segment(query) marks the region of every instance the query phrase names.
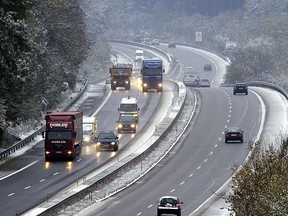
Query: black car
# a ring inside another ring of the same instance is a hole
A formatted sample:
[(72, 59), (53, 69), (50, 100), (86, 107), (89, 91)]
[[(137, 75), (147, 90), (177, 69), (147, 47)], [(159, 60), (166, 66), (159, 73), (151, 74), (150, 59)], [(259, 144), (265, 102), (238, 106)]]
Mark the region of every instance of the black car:
[(100, 131), (100, 132), (96, 138), (96, 149), (99, 150), (103, 148), (108, 149), (113, 149), (115, 151), (119, 150), (118, 149), (119, 142), (119, 138), (115, 132), (113, 131)]
[(179, 216), (181, 216), (181, 204), (183, 204), (183, 202), (180, 202), (178, 198), (174, 196), (165, 196), (161, 197), (158, 203), (157, 210), (157, 216), (161, 216), (163, 214), (173, 214)]
[(176, 48), (176, 46), (175, 42), (169, 42), (168, 47), (169, 48)]
[(205, 64), (204, 67), (204, 71), (212, 71), (212, 67), (211, 64)]
[(244, 94), (248, 95), (248, 89), (247, 84), (243, 83), (236, 83), (234, 86), (233, 90), (233, 94), (236, 95), (238, 93), (246, 93)]
[(123, 114), (119, 116), (119, 120), (117, 121), (118, 125), (117, 124), (118, 132), (118, 133), (125, 132), (134, 132), (135, 134), (136, 130), (136, 121), (133, 115)]
[(228, 128), (225, 132), (225, 143), (228, 143), (230, 141), (241, 141), (239, 142), (243, 143), (243, 136), (244, 136), (243, 132), (240, 128), (236, 127), (232, 127)]

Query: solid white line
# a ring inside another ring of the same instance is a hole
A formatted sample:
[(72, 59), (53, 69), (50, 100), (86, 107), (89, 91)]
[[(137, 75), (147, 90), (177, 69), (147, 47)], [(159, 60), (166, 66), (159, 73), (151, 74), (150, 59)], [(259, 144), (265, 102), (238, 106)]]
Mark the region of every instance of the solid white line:
[(0, 181), (1, 181), (7, 178), (20, 172), (24, 170), (38, 162), (40, 160), (36, 160), (38, 161), (35, 161), (30, 164), (29, 164), (26, 166), (8, 175), (1, 178), (0, 177)]

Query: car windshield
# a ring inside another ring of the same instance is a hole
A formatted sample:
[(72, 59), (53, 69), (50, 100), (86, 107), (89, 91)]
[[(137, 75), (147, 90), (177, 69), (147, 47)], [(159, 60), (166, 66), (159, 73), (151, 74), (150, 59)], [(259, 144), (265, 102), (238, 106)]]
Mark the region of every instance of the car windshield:
[(230, 128), (229, 127), (228, 132), (240, 132), (241, 131), (240, 128)]
[(115, 137), (114, 133), (99, 133), (98, 138), (101, 139), (111, 139), (115, 138)]
[(120, 121), (128, 121), (129, 122), (134, 120), (133, 116), (126, 115), (122, 115), (120, 118)]
[(163, 198), (160, 203), (163, 204), (170, 204), (174, 206), (178, 203), (176, 199), (172, 198)]
[(137, 104), (121, 104), (120, 107), (120, 111), (137, 111)]

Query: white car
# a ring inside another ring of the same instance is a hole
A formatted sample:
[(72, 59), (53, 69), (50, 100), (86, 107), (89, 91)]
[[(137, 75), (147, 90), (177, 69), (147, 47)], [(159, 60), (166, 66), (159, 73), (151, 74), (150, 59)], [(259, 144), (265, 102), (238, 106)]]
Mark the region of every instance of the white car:
[(200, 87), (210, 87), (210, 83), (209, 79), (200, 79), (199, 86)]

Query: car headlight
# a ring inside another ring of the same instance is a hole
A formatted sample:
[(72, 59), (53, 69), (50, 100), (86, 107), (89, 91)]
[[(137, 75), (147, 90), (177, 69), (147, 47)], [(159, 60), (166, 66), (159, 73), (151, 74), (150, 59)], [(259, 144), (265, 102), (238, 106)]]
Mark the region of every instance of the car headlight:
[(134, 128), (135, 128), (135, 124), (131, 124), (131, 127)]
[(147, 83), (144, 83), (143, 86), (146, 87), (147, 87)]
[(111, 145), (115, 145), (115, 142), (111, 142)]
[(118, 124), (118, 128), (122, 128), (123, 127), (122, 124)]
[(101, 142), (97, 142), (96, 144), (97, 146), (101, 145)]
[(112, 82), (115, 84), (118, 82), (114, 81)]

